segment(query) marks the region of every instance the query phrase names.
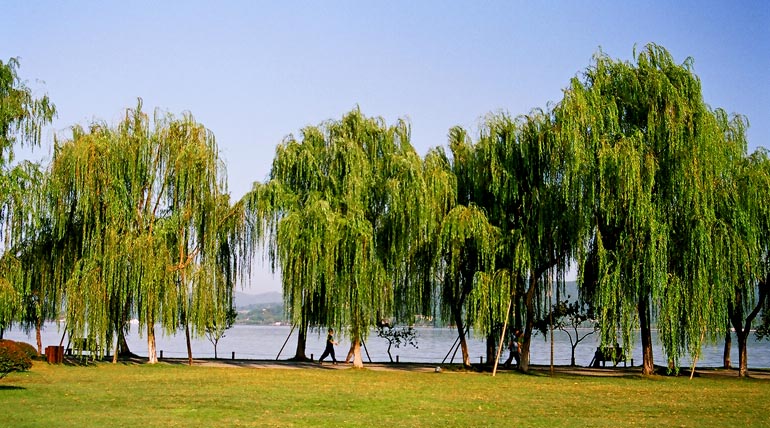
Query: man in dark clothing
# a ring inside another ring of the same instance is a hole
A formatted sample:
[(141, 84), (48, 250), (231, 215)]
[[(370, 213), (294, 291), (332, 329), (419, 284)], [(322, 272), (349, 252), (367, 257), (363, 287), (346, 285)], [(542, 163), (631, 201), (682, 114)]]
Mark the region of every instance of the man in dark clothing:
[(520, 340), (521, 334), (520, 330), (516, 329), (512, 338), (509, 343), (509, 347), (510, 353), (508, 359), (505, 361), (504, 366), (505, 368), (509, 368), (511, 363), (514, 358), (516, 362), (516, 369), (519, 365), (520, 355), (519, 351), (520, 347)]
[(326, 343), (326, 347), (319, 359), (320, 364), (326, 357), (330, 355), (332, 359), (334, 364), (337, 364), (337, 361), (335, 357), (334, 345), (338, 345), (336, 341), (335, 342), (333, 336), (334, 332), (333, 329), (329, 328)]

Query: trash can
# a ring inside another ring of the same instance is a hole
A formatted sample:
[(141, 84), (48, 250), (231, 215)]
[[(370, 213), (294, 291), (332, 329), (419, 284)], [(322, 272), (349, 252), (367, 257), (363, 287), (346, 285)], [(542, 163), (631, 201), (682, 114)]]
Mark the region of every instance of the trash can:
[(45, 352), (46, 358), (49, 364), (60, 364), (63, 362), (64, 348), (63, 346), (56, 346), (52, 345), (46, 347)]

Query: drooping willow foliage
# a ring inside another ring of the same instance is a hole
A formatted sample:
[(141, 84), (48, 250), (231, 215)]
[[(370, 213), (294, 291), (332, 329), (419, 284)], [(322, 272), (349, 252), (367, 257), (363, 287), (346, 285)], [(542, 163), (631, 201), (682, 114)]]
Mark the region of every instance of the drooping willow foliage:
[(423, 168), (427, 191), (425, 195), (423, 204), (429, 207), (429, 216), (425, 219), (428, 233), (422, 237), (415, 249), (414, 261), (422, 264), (422, 268), (416, 267), (419, 279), (415, 284), (420, 287), (422, 313), (434, 314), (438, 308), (441, 320), (450, 321), (457, 329), (463, 364), (470, 366), (470, 356), (468, 351), (466, 330), (473, 321), (473, 314), (470, 310), (469, 298), (478, 283), (484, 280), (483, 274), (492, 270), (494, 263), (494, 253), (498, 232), (488, 223), (484, 211), (472, 204), (467, 194), (472, 166), (473, 147), (465, 131), (457, 127), (449, 131), (452, 159), (448, 157), (442, 148), (435, 148), (426, 155)]
[(39, 98), (35, 98), (32, 91), (18, 75), (19, 60), (11, 57), (7, 62), (0, 61), (0, 167), (7, 168), (14, 159), (14, 147), (18, 144), (22, 147), (26, 145), (35, 146), (40, 145), (42, 129), (45, 125), (50, 123), (56, 114), (56, 108), (46, 95)]
[(745, 120), (706, 105), (690, 59), (678, 65), (664, 48), (648, 44), (628, 63), (598, 53), (589, 68), (571, 80), (558, 104), (520, 116), (497, 113), (484, 117), (475, 143), (461, 127), (449, 130), (449, 153), (437, 146), (422, 159), (411, 146), (409, 125), (402, 120), (392, 125), (354, 110), (339, 119), (303, 129), (300, 140), (290, 136), (277, 147), (269, 178), (231, 207), (214, 136), (187, 113), (180, 118), (158, 113), (152, 120), (137, 105), (116, 128), (95, 122), (87, 129), (75, 127), (71, 139), (57, 142), (48, 175), (31, 163), (10, 168), (14, 144), (39, 144), (41, 128), (56, 112), (46, 97), (36, 100), (16, 74), (16, 59), (0, 65), (0, 223), (5, 251), (0, 259), (0, 330), (14, 320), (30, 328), (64, 308), (68, 331), (96, 345), (120, 344), (130, 318), (138, 318), (147, 334), (150, 358), (154, 360), (154, 326), (160, 324), (168, 333), (183, 327), (188, 338), (224, 321), (232, 305), (232, 289), (239, 276), (247, 275), (258, 245), (264, 245), (272, 266), (281, 270), (286, 309), (301, 332), (296, 355), (303, 357), (306, 329), (327, 326), (344, 329), (354, 345), (356, 366), (361, 365), (359, 344), (382, 317), (408, 322), (417, 314), (440, 314), (457, 326), (465, 364), (470, 364), (464, 332), (469, 325), (493, 347), (511, 305), (516, 326), (525, 329), (521, 369), (527, 370), (533, 322), (550, 308), (549, 290), (562, 287), (569, 263), (577, 262), (581, 299), (593, 305), (602, 325), (602, 343), (632, 349), (636, 328), (640, 328), (645, 374), (653, 371), (651, 332), (654, 325), (672, 368), (685, 353), (697, 359), (703, 343), (728, 333), (728, 321), (737, 333), (744, 375), (746, 338), (770, 291), (770, 210), (766, 202), (770, 184), (770, 162), (764, 150), (746, 156)]
[(657, 319), (659, 338), (670, 361), (675, 366), (684, 350), (697, 357), (704, 335), (724, 329), (731, 289), (713, 269), (719, 264), (714, 232), (716, 223), (715, 203), (716, 187), (722, 172), (731, 168), (728, 160), (740, 153), (725, 144), (714, 114), (703, 101), (700, 80), (692, 73), (692, 60), (677, 64), (666, 50), (656, 45), (647, 45), (636, 57), (633, 63), (616, 61), (601, 53), (595, 56), (593, 65), (582, 75), (573, 79), (556, 111), (557, 121), (563, 143), (571, 145), (571, 169), (566, 171), (572, 192), (580, 196), (583, 243), (578, 256), (583, 290), (593, 298), (602, 322), (602, 341), (609, 344), (621, 341), (628, 350), (634, 327), (641, 326), (645, 373), (653, 370), (649, 330), (652, 316)]
[(505, 319), (507, 304), (513, 298), (517, 318), (523, 315), (524, 338), (520, 368), (527, 371), (529, 362), (529, 346), (535, 319), (547, 310), (546, 298), (554, 285), (564, 286), (564, 274), (573, 256), (577, 235), (574, 200), (565, 189), (565, 160), (564, 147), (558, 143), (551, 113), (534, 109), (530, 114), (513, 119), (505, 113), (490, 115), (484, 121), (479, 140), (475, 147), (475, 160), (472, 197), (475, 203), (483, 207), (491, 223), (500, 230), (501, 236), (495, 256), (496, 280), (478, 288), (473, 296), (480, 315), (486, 313), (486, 317), (476, 316), (484, 323), (478, 323), (477, 329), (488, 332)]
[[(766, 321), (769, 309), (768, 298), (770, 291), (770, 210), (766, 198), (770, 188), (770, 162), (766, 150), (761, 149), (748, 156), (733, 158), (734, 168), (723, 173), (718, 195), (717, 224), (715, 231), (715, 241), (717, 245), (717, 273), (725, 283), (733, 285), (733, 295), (728, 307), (729, 325), (734, 329), (738, 344), (739, 376), (748, 376), (748, 365), (747, 342), (755, 320), (762, 310)], [(717, 112), (727, 141), (738, 148), (745, 147), (744, 122), (743, 118), (736, 116), (729, 120), (724, 112)], [(764, 321), (757, 329), (757, 335), (762, 338)]]
[(0, 259), (0, 334), (11, 322), (20, 320), (25, 327), (49, 313), (44, 301), (31, 297), (42, 284), (32, 281), (25, 272), (16, 250), (28, 244), (45, 225), (39, 224), (33, 200), (43, 194), (37, 186), (42, 182), (39, 165), (26, 162), (14, 166), (14, 149), (17, 144), (21, 146), (28, 145), (34, 147), (40, 145), (43, 126), (51, 122), (57, 111), (46, 95), (36, 99), (31, 90), (17, 74), (19, 63), (17, 59), (11, 58), (6, 62), (0, 61), (0, 232), (2, 239), (2, 255)]
[[(150, 361), (155, 362), (154, 327), (159, 324), (169, 333), (182, 326), (201, 336), (212, 319), (224, 319), (229, 308), (238, 265), (240, 229), (227, 218), (240, 218), (236, 208), (229, 208), (223, 168), (213, 134), (187, 114), (180, 118), (158, 112), (152, 120), (141, 110), (141, 100), (136, 108), (127, 110), (125, 118), (116, 129), (95, 122), (88, 131), (75, 127), (71, 140), (57, 141), (50, 174), (50, 211), (56, 240), (77, 242), (73, 246), (79, 249), (72, 268), (59, 270), (53, 279), (65, 304), (68, 330), (77, 337), (85, 337), (103, 349), (125, 330), (129, 318), (137, 317), (147, 334)], [(63, 252), (55, 254), (62, 261), (72, 256)]]
[(418, 202), (422, 200), (422, 161), (409, 143), (410, 129), (404, 121), (388, 127), (382, 119), (368, 118), (355, 109), (339, 120), (305, 128), (299, 141), (290, 136), (277, 148), (268, 183), (257, 183), (253, 191), (244, 197), (251, 224), (256, 228), (265, 227), (265, 232), (255, 231), (252, 236), (268, 236), (268, 254), (281, 268), (284, 299), (293, 323), (300, 326), (329, 326), (346, 329), (356, 347), (354, 365), (362, 365), (358, 346), (378, 320), (393, 313), (396, 290), (408, 290), (409, 273), (406, 269), (410, 246), (421, 232), (427, 209)]

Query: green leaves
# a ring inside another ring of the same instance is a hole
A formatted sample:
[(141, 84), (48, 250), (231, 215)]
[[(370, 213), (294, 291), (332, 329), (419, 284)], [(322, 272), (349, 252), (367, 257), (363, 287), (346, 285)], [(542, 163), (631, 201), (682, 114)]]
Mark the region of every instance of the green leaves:
[[(229, 307), (231, 291), (236, 280), (239, 257), (251, 255), (244, 252), (242, 219), (237, 207), (230, 208), (223, 177), (225, 173), (213, 135), (188, 113), (179, 118), (157, 112), (152, 123), (142, 110), (140, 101), (135, 109), (129, 109), (116, 130), (96, 123), (87, 131), (75, 127), (71, 140), (57, 142), (51, 173), (51, 216), (58, 238), (78, 240), (76, 262), (71, 272), (65, 263), (55, 277), (61, 287), (67, 286), (67, 324), (77, 335), (95, 337), (103, 345), (122, 329), (126, 320), (135, 316), (149, 329), (157, 322), (171, 333), (181, 325), (191, 326), (194, 333), (202, 335), (212, 318), (222, 317)], [(60, 259), (68, 258), (65, 251), (54, 253)]]
[[(732, 285), (742, 266), (751, 264), (743, 255), (743, 238), (728, 223), (743, 229), (745, 215), (739, 206), (721, 198), (733, 198), (737, 161), (746, 153), (742, 121), (729, 122), (721, 110), (712, 111), (703, 101), (699, 78), (693, 74), (691, 59), (678, 65), (666, 50), (656, 45), (647, 45), (637, 54), (634, 62), (619, 62), (599, 53), (582, 79), (574, 79), (555, 111), (562, 144), (568, 146), (575, 161), (567, 172), (573, 189), (580, 197), (583, 249), (579, 256), (579, 265), (595, 264), (597, 268), (595, 301), (602, 323), (603, 342), (613, 343), (619, 330), (626, 341), (637, 324), (639, 305), (649, 301), (657, 316), (659, 335), (669, 359), (675, 363), (685, 351), (696, 356), (705, 336), (720, 336), (726, 322), (727, 308), (733, 297)], [(730, 267), (724, 264), (741, 259)]]
[(404, 121), (388, 127), (382, 119), (365, 117), (357, 109), (337, 120), (303, 129), (300, 141), (289, 135), (277, 148), (268, 183), (256, 184), (252, 192), (244, 197), (253, 237), (267, 237), (270, 258), (280, 265), (286, 306), (295, 324), (318, 326), (348, 326), (351, 336), (363, 339), (381, 315), (392, 312), (396, 290), (409, 280), (405, 267), (418, 238), (426, 233), (423, 220), (429, 211), (418, 203), (425, 193), (421, 160), (409, 143), (409, 128)]

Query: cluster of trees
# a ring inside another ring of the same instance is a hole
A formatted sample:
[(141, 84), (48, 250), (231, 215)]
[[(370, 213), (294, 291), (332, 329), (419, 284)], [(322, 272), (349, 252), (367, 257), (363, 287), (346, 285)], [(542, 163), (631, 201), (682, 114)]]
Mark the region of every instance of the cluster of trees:
[[(770, 189), (770, 162), (764, 149), (747, 154), (746, 119), (706, 105), (690, 59), (679, 65), (663, 47), (648, 44), (629, 62), (615, 60), (599, 52), (588, 69), (571, 80), (558, 104), (515, 117), (499, 112), (485, 117), (476, 141), (462, 128), (450, 129), (448, 149), (436, 147), (421, 158), (410, 145), (408, 123), (389, 124), (355, 110), (340, 119), (303, 129), (299, 139), (290, 136), (277, 149), (269, 180), (256, 184), (245, 202), (248, 218), (266, 240), (269, 258), (282, 268), (287, 311), (301, 331), (296, 357), (303, 358), (306, 328), (330, 325), (347, 328), (353, 344), (358, 344), (385, 313), (407, 323), (414, 315), (439, 313), (457, 327), (465, 365), (471, 364), (464, 338), (471, 325), (475, 333), (486, 337), (491, 358), (507, 314), (512, 311), (515, 325), (525, 331), (520, 369), (528, 371), (531, 337), (537, 320), (550, 309), (547, 297), (553, 288), (562, 288), (570, 264), (577, 264), (580, 299), (595, 310), (604, 343), (621, 343), (628, 350), (640, 331), (644, 373), (654, 373), (651, 330), (656, 323), (669, 366), (676, 368), (685, 353), (697, 359), (704, 342), (720, 340), (734, 328), (739, 343), (741, 376), (746, 374), (746, 342), (752, 323), (766, 302), (768, 272), (768, 211), (764, 196)], [(354, 363), (361, 365), (359, 348)]]
[[(570, 81), (559, 103), (517, 117), (498, 112), (484, 117), (476, 140), (463, 128), (450, 129), (448, 147), (437, 146), (421, 157), (411, 145), (409, 123), (366, 117), (357, 108), (339, 119), (304, 128), (299, 137), (289, 136), (277, 147), (269, 177), (234, 204), (229, 201), (222, 164), (212, 134), (187, 114), (180, 118), (157, 113), (151, 122), (138, 104), (115, 129), (97, 122), (87, 130), (75, 126), (70, 139), (56, 141), (52, 164), (45, 170), (26, 163), (11, 170), (5, 157), (17, 138), (37, 144), (40, 128), (55, 112), (47, 99), (25, 101), (23, 118), (0, 116), (3, 144), (3, 228), (6, 246), (0, 265), (0, 327), (14, 321), (33, 326), (64, 312), (68, 330), (96, 344), (115, 344), (118, 356), (129, 318), (137, 315), (147, 336), (151, 362), (154, 358), (154, 325), (198, 335), (227, 324), (234, 286), (248, 271), (256, 249), (262, 247), (273, 267), (280, 267), (286, 312), (300, 332), (295, 358), (305, 358), (305, 339), (310, 329), (330, 326), (346, 332), (354, 346), (354, 366), (363, 366), (359, 345), (384, 317), (409, 324), (417, 315), (439, 315), (457, 327), (464, 364), (471, 365), (465, 338), (470, 330), (487, 339), (490, 362), (509, 314), (524, 333), (520, 369), (528, 371), (532, 330), (549, 309), (549, 290), (564, 287), (565, 273), (576, 264), (581, 302), (590, 305), (600, 323), (602, 342), (630, 346), (640, 331), (644, 373), (654, 372), (650, 329), (655, 325), (672, 368), (685, 353), (697, 358), (704, 341), (726, 338), (734, 328), (740, 352), (740, 375), (747, 374), (746, 339), (767, 298), (770, 263), (768, 244), (770, 213), (764, 199), (770, 189), (770, 161), (764, 149), (748, 155), (744, 118), (707, 106), (690, 60), (678, 65), (664, 48), (648, 44), (628, 63), (597, 53), (590, 67)], [(29, 95), (29, 90), (18, 80), (14, 61), (0, 67), (11, 76), (9, 87)]]
[[(242, 243), (243, 211), (230, 204), (223, 165), (212, 133), (187, 114), (180, 118), (158, 112), (151, 118), (143, 112), (140, 101), (115, 128), (103, 123), (92, 123), (88, 129), (73, 126), (71, 139), (56, 139), (52, 161), (45, 167), (27, 162), (3, 172), (3, 234), (5, 244), (0, 266), (3, 281), (0, 290), (0, 329), (13, 322), (39, 330), (42, 322), (63, 316), (70, 338), (84, 338), (94, 351), (114, 348), (114, 356), (129, 352), (124, 338), (131, 318), (137, 317), (147, 338), (149, 362), (156, 362), (155, 325), (159, 325), (168, 332), (185, 331), (190, 361), (190, 334), (200, 335), (216, 326), (226, 325), (232, 306), (232, 293), (237, 277), (250, 254)], [(41, 126), (51, 120), (55, 111), (47, 98), (33, 99), (30, 89), (17, 77), (15, 59), (0, 65), (2, 149), (5, 168), (16, 139), (38, 145)]]

